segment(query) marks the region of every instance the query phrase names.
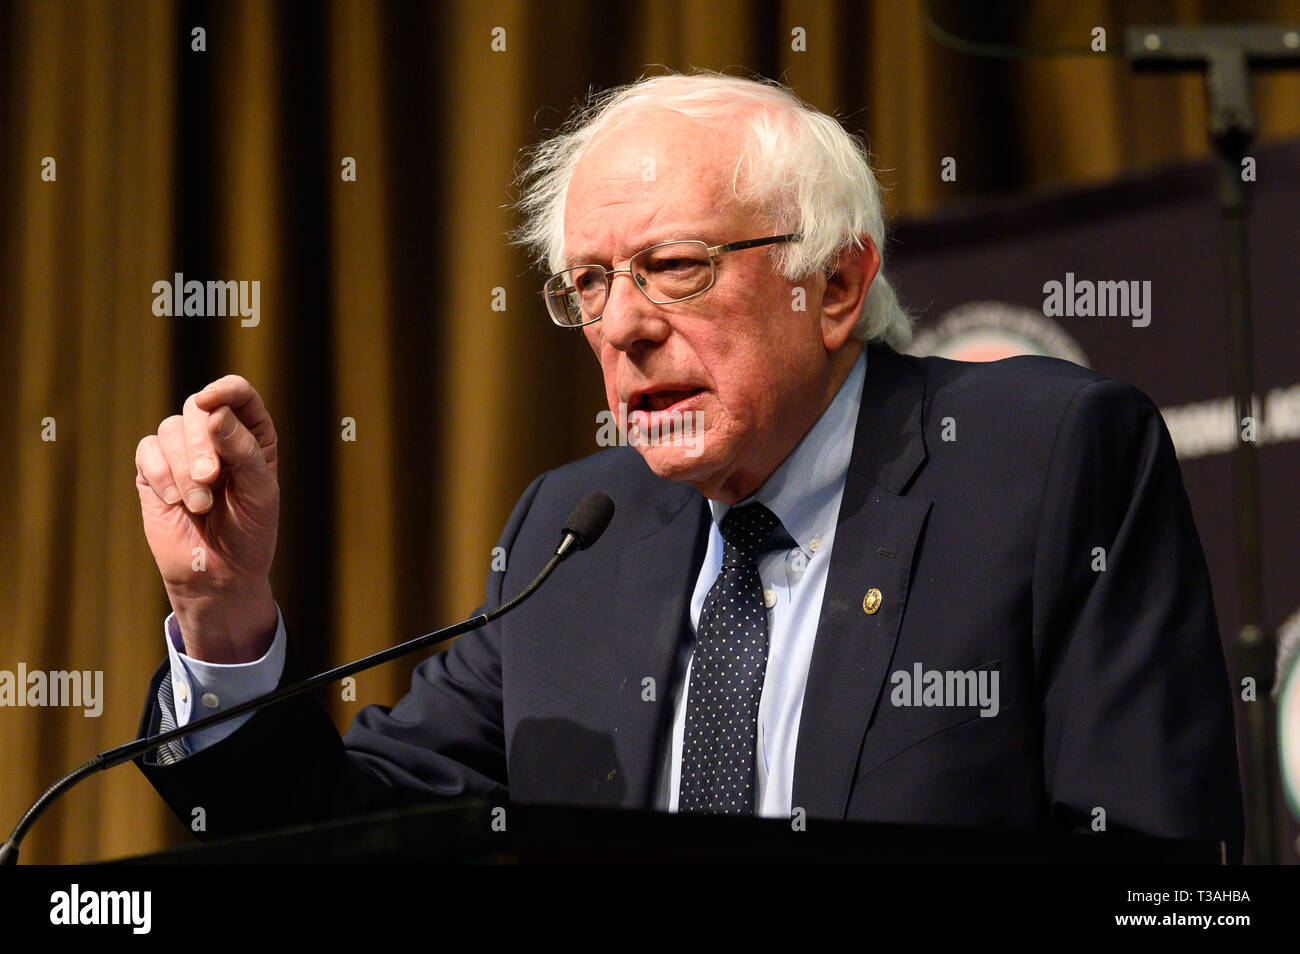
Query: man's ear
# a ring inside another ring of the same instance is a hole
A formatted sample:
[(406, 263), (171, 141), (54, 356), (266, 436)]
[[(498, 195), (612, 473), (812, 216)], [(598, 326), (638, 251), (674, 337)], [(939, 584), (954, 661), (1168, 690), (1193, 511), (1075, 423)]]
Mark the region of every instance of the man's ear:
[(846, 343), (859, 316), (868, 291), (879, 270), (881, 261), (878, 250), (869, 235), (863, 234), (859, 237), (863, 245), (860, 249), (849, 246), (838, 257), (834, 272), (827, 277), (825, 291), (823, 295), (820, 321), (824, 344), (828, 351), (834, 352)]

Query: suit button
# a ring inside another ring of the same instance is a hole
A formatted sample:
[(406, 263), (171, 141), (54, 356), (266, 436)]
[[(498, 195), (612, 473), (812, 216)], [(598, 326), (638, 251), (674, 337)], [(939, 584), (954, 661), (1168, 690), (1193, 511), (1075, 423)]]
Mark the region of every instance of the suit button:
[(866, 614), (871, 615), (876, 613), (880, 607), (882, 600), (882, 594), (877, 588), (871, 588), (867, 592), (863, 600), (863, 610)]

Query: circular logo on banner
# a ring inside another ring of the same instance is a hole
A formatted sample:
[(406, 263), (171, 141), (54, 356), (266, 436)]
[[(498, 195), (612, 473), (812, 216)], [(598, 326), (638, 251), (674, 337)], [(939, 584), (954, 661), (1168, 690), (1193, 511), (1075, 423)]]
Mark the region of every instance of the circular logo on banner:
[(1089, 366), (1088, 359), (1077, 341), (1055, 322), (1032, 309), (995, 301), (978, 301), (961, 305), (947, 312), (931, 327), (917, 332), (907, 353), (918, 356), (938, 356), (957, 360), (985, 362), (1020, 355), (1041, 355), (1065, 359), (1085, 367)]

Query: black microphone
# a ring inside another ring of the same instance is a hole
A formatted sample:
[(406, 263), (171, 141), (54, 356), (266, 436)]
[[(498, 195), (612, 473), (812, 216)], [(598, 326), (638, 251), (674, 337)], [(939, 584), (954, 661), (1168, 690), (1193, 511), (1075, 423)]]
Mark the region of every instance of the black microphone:
[(571, 513), (563, 528), (564, 535), (553, 556), (528, 586), (510, 600), (491, 611), (413, 639), (234, 706), (227, 711), (206, 717), (177, 728), (102, 752), (49, 787), (24, 814), (5, 843), (0, 846), (0, 865), (16, 863), (21, 842), (36, 820), (57, 797), (88, 775), (123, 763), (159, 746), (236, 717), (281, 702), (323, 684), (360, 672), (427, 646), (438, 643), (481, 627), (505, 614), (529, 597), (571, 553), (590, 547), (606, 529), (615, 510), (613, 501), (604, 493), (593, 491), (587, 495)]
[(608, 526), (614, 511), (613, 501), (606, 494), (596, 491), (588, 494), (572, 512), (563, 528), (564, 538), (555, 553), (563, 558), (574, 545), (579, 550), (586, 549), (596, 541)]

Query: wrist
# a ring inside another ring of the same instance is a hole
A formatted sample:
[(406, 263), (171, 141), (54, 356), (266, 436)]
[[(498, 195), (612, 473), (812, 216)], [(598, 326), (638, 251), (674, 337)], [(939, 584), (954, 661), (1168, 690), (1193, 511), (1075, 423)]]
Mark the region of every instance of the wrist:
[(168, 596), (180, 630), (186, 655), (201, 661), (222, 664), (253, 662), (265, 655), (274, 640), (277, 627), (277, 613), (268, 580), (251, 587), (230, 590), (219, 594), (194, 594), (168, 588)]

